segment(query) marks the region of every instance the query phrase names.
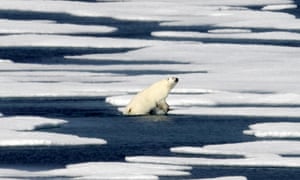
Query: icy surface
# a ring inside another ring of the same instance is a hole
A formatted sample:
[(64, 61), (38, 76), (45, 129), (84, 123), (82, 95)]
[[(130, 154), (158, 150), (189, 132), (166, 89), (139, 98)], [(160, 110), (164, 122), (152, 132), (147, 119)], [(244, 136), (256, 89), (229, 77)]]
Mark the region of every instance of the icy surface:
[(29, 178), (38, 177), (54, 178), (61, 177), (66, 177), (80, 179), (158, 179), (158, 176), (185, 176), (190, 174), (186, 171), (191, 169), (191, 167), (185, 166), (163, 165), (152, 164), (134, 163), (104, 162), (96, 162), (94, 163), (86, 163), (69, 165), (62, 169), (58, 169), (46, 171), (37, 171), (33, 172), (20, 170), (10, 169), (0, 169), (0, 177), (25, 177)]
[(245, 129), (244, 134), (250, 135), (253, 135), (257, 137), (261, 137), (288, 138), (299, 138), (300, 136), (300, 123), (284, 122), (280, 122), (278, 123), (260, 123), (252, 125), (249, 126), (250, 130), (246, 130)]
[[(230, 31), (226, 32), (226, 31), (222, 34), (221, 35), (220, 31), (217, 33), (209, 33), (189, 32), (185, 32), (187, 31), (181, 32), (175, 31), (173, 32), (167, 31), (165, 31), (160, 32), (153, 32), (152, 35), (158, 37), (166, 37), (187, 38), (208, 38), (212, 39), (216, 38), (225, 39), (242, 39), (263, 40), (300, 40), (300, 36), (299, 33), (283, 32), (270, 32), (254, 33), (250, 33), (246, 31), (238, 31), (235, 33), (233, 33), (235, 31)], [(232, 33), (228, 33), (229, 32), (230, 32)]]
[(1, 25), (0, 33), (15, 34), (28, 34), (32, 33), (45, 34), (63, 34), (70, 33), (68, 34), (85, 33), (107, 33), (112, 32), (116, 30), (116, 28), (104, 26), (89, 26), (66, 24), (57, 24), (56, 22), (52, 21), (30, 21), (8, 20), (1, 20), (0, 18), (0, 27)]
[(210, 178), (200, 179), (198, 180), (247, 180), (247, 178), (242, 176), (227, 176), (225, 177)]
[(0, 117), (1, 130), (0, 135), (1, 133), (0, 140), (0, 147), (13, 146), (38, 146), (61, 145), (77, 145), (96, 144), (94, 145), (106, 144), (106, 140), (91, 138), (84, 138), (72, 135), (68, 135), (56, 133), (51, 133), (32, 131), (41, 128), (46, 128), (55, 127), (60, 125), (66, 123), (66, 121), (62, 120), (38, 117), (18, 116), (13, 117)]
[(61, 125), (65, 123), (67, 123), (67, 121), (58, 119), (51, 119), (42, 117), (26, 116), (12, 116), (10, 117), (1, 117), (0, 120), (1, 125), (0, 129), (6, 130), (23, 131), (30, 131), (41, 128), (47, 128), (56, 127)]
[(29, 34), (25, 35), (14, 35), (0, 36), (0, 46), (5, 47), (22, 47), (26, 46), (45, 47), (75, 47), (98, 48), (139, 48), (153, 44), (153, 41), (138, 40), (128, 39), (106, 38), (84, 37), (80, 36), (80, 37), (75, 36), (63, 35), (50, 35)]
[(289, 9), (293, 9), (297, 8), (297, 5), (291, 4), (284, 4), (280, 5), (280, 4), (278, 5), (269, 5), (262, 8), (262, 10), (272, 10), (270, 11), (275, 10), (280, 10)]
[(169, 164), (184, 165), (195, 165), (218, 166), (242, 166), (246, 167), (250, 166), (257, 167), (300, 167), (300, 161), (299, 157), (285, 157), (280, 155), (299, 155), (300, 143), (297, 141), (255, 141), (253, 142), (247, 142), (231, 144), (209, 145), (202, 147), (181, 147), (171, 148), (171, 152), (182, 153), (194, 154), (215, 155), (239, 155), (245, 157), (237, 158), (214, 158), (182, 157), (157, 157), (147, 156), (127, 157), (126, 160), (130, 162), (157, 163)]
[[(157, 0), (151, 1), (142, 0), (95, 2), (36, 0), (3, 0), (0, 7), (1, 13), (35, 13), (36, 17), (46, 14), (68, 22), (61, 22), (54, 20), (31, 20), (18, 16), (11, 19), (0, 19), (0, 44), (2, 56), (0, 60), (0, 98), (36, 97), (104, 96), (107, 102), (120, 109), (126, 105), (134, 94), (158, 80), (167, 76), (178, 76), (180, 81), (177, 87), (172, 91), (167, 100), (172, 110), (169, 114), (176, 115), (246, 116), (254, 119), (259, 116), (267, 119), (271, 117), (300, 118), (300, 64), (299, 37), (300, 21), (294, 15), (279, 11), (298, 7), (293, 0), (256, 0), (242, 1), (238, 0), (208, 1)], [(184, 176), (192, 173), (190, 165), (211, 166), (300, 167), (299, 153), (299, 123), (289, 122), (253, 124), (243, 132), (247, 135), (254, 135), (255, 141), (235, 143), (208, 145), (200, 147), (171, 147), (174, 156), (132, 156), (125, 159), (129, 162), (99, 162), (68, 165), (64, 168), (46, 171), (29, 171), (13, 169), (0, 169), (0, 178), (47, 178), (68, 177), (82, 179), (157, 179), (161, 176)], [(60, 126), (67, 121), (37, 117), (8, 117), (0, 113), (0, 146), (58, 146), (68, 145), (105, 144), (106, 140), (81, 137), (63, 134), (41, 132), (43, 128), (48, 128)], [(20, 55), (24, 50), (49, 49), (58, 51), (55, 57), (37, 57), (48, 62), (35, 61), (34, 56), (23, 56), (20, 63)], [(137, 24), (143, 23), (145, 30), (136, 37), (130, 33), (135, 28), (122, 32), (127, 23)], [(257, 141), (260, 137), (283, 138), (295, 138), (291, 139)], [(221, 177), (216, 179), (247, 179), (244, 177)], [(227, 158), (214, 158), (215, 155), (229, 156)], [(85, 18), (87, 25), (83, 20), (72, 22), (77, 18)], [(98, 25), (111, 20), (112, 24)], [(180, 156), (183, 152), (191, 156)], [(70, 53), (58, 53), (65, 50)], [(95, 21), (95, 25), (88, 24)]]

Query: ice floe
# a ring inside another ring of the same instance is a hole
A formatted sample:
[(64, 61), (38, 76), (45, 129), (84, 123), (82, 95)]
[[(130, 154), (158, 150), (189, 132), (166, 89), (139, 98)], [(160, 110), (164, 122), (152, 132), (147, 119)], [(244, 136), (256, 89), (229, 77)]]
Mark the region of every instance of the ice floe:
[(282, 107), (284, 108), (276, 107), (185, 107), (174, 107), (173, 108), (171, 103), (170, 105), (172, 108), (171, 114), (196, 115), (200, 115), (221, 116), (236, 116), (257, 117), (298, 117), (300, 116), (299, 112), (300, 108), (288, 108)]
[[(261, 1), (254, 0), (245, 2), (239, 2), (235, 0), (221, 1), (223, 2), (213, 1), (206, 2), (200, 1), (195, 2), (169, 1), (128, 1), (100, 3), (92, 3), (69, 1), (52, 1), (48, 0), (44, 1), (38, 0), (33, 1), (11, 0), (13, 1), (2, 1), (0, 9), (8, 10), (25, 11), (47, 12), (56, 13), (65, 13), (77, 16), (104, 17), (110, 17), (118, 19), (127, 20), (152, 21), (163, 21), (162, 25), (175, 25), (179, 26), (188, 25), (212, 25), (224, 22), (236, 22), (242, 20), (249, 20), (253, 23), (258, 20), (264, 22), (266, 27), (272, 27), (275, 23), (283, 28), (294, 27), (299, 27), (299, 23), (292, 16), (281, 18), (277, 18), (277, 13), (262, 11), (264, 12), (253, 12), (244, 7), (253, 6), (284, 5), (286, 6), (294, 3), (290, 0), (283, 0)], [(263, 21), (263, 19), (267, 19), (267, 21)], [(276, 18), (270, 18), (274, 16)], [(251, 14), (246, 14), (250, 12)]]
[(70, 47), (75, 47), (98, 48), (140, 48), (145, 46), (149, 46), (153, 44), (153, 41), (140, 40), (115, 38), (106, 38), (84, 37), (80, 36), (80, 37), (75, 36), (61, 35), (51, 35), (27, 34), (25, 35), (14, 35), (0, 36), (0, 42), (1, 40), (0, 46), (3, 47), (25, 47), (23, 46), (32, 47)]
[(93, 144), (97, 145), (106, 144), (106, 141), (102, 139), (90, 138), (86, 138), (80, 137), (73, 135), (68, 135), (56, 133), (50, 133), (34, 131), (33, 130), (44, 128), (55, 127), (66, 123), (66, 121), (57, 119), (52, 119), (40, 117), (18, 116), (8, 117), (4, 116), (0, 118), (1, 129), (0, 144), (1, 147), (12, 146), (35, 146), (66, 145), (78, 145)]
[[(121, 20), (143, 21), (158, 24), (152, 35), (158, 37), (175, 37), (181, 41), (157, 40), (160, 38), (143, 39), (116, 38), (83, 36), (79, 33), (108, 33), (115, 31), (117, 27), (64, 24), (60, 24), (53, 21), (27, 21), (1, 19), (0, 47), (20, 49), (25, 47), (42, 48), (123, 48), (129, 51), (116, 53), (89, 54), (80, 56), (66, 55), (62, 60), (69, 60), (74, 63), (44, 65), (32, 62), (28, 59), (27, 64), (17, 63), (5, 58), (0, 60), (0, 97), (65, 96), (106, 96), (106, 102), (121, 108), (128, 102), (132, 95), (163, 76), (177, 74), (181, 80), (167, 100), (172, 108), (171, 114), (250, 116), (287, 117), (300, 117), (299, 80), (299, 62), (300, 52), (298, 47), (290, 47), (246, 44), (201, 43), (201, 38), (236, 40), (242, 39), (265, 41), (274, 40), (299, 41), (300, 21), (293, 15), (277, 11), (284, 9), (297, 8), (293, 0), (260, 0), (242, 1), (238, 0), (208, 1), (153, 0), (111, 1), (94, 3), (74, 1), (28, 0), (1, 1), (0, 10), (22, 13), (30, 12), (39, 13), (52, 13), (58, 16), (66, 14), (76, 17), (103, 17)], [(298, 141), (276, 141), (272, 140), (213, 145), (198, 147), (175, 147), (170, 149), (177, 155), (167, 157), (139, 156), (125, 158), (129, 163), (105, 163), (101, 162), (70, 165), (65, 168), (46, 171), (29, 171), (13, 169), (0, 169), (0, 178), (47, 178), (68, 177), (82, 179), (121, 179), (157, 179), (161, 176), (184, 176), (190, 174), (190, 165), (217, 166), (291, 167), (300, 167), (299, 152), (300, 146)], [(0, 113), (1, 132), (0, 146), (24, 146), (106, 144), (104, 139), (86, 138), (69, 135), (36, 131), (36, 129), (59, 126), (67, 121), (35, 117), (5, 117)], [(299, 137), (297, 123), (268, 123), (251, 125), (244, 133), (248, 135), (277, 138)], [(216, 179), (247, 179), (244, 177), (221, 177)], [(193, 157), (180, 157), (181, 153), (193, 154)], [(228, 156), (228, 158), (214, 158), (213, 154)], [(205, 28), (203, 32), (193, 30), (194, 27)], [(191, 30), (183, 32), (179, 30), (186, 27)], [(213, 156), (197, 157), (206, 154)], [(76, 66), (76, 61), (83, 64)]]
[[(186, 42), (172, 43), (156, 41), (134, 40), (119, 39), (85, 38), (65, 36), (52, 36), (22, 35), (15, 36), (15, 46), (31, 45), (36, 46), (49, 46), (98, 47), (130, 47), (149, 46), (144, 48), (122, 53), (85, 55), (81, 56), (68, 56), (68, 59), (83, 61), (88, 60), (98, 62), (107, 61), (112, 62), (117, 61), (117, 63), (98, 66), (92, 65), (42, 65), (36, 64), (2, 63), (0, 67), (0, 88), (0, 97), (32, 96), (110, 96), (106, 101), (117, 106), (124, 106), (131, 96), (126, 93), (135, 93), (159, 79), (170, 74), (176, 74), (181, 80), (168, 99), (171, 106), (179, 106), (171, 113), (182, 114), (209, 114), (240, 115), (299, 116), (297, 109), (300, 103), (298, 92), (300, 88), (298, 81), (299, 73), (298, 67), (299, 63), (298, 58), (300, 54), (298, 48), (269, 46), (247, 45), (206, 44)], [(27, 38), (32, 38), (34, 43), (27, 42), (23, 44), (22, 38), (25, 42)], [(145, 66), (134, 62), (144, 61)], [(151, 63), (157, 58), (157, 63)], [(139, 70), (142, 74), (136, 74)], [(8, 42), (13, 40), (7, 38)], [(93, 42), (88, 43), (89, 39)], [(22, 91), (18, 90), (22, 87)], [(87, 44), (81, 43), (83, 41)]]
[(67, 123), (67, 121), (58, 119), (53, 119), (41, 117), (29, 116), (12, 116), (8, 117), (1, 117), (0, 120), (1, 125), (0, 129), (6, 130), (25, 131), (31, 131), (37, 129), (43, 128), (47, 128), (56, 127), (61, 125), (65, 123)]
[(158, 176), (186, 176), (190, 174), (187, 170), (191, 170), (191, 167), (185, 166), (165, 165), (149, 164), (139, 163), (105, 162), (94, 162), (88, 163), (75, 164), (69, 165), (64, 168), (45, 171), (33, 171), (35, 172), (21, 170), (11, 169), (0, 169), (0, 177), (11, 177), (15, 178), (19, 177), (26, 178), (32, 178), (36, 177), (43, 178), (51, 178), (64, 177), (80, 179), (159, 179)]
[[(231, 144), (209, 145), (202, 147), (179, 147), (171, 148), (171, 152), (192, 154), (207, 155), (229, 155), (229, 158), (221, 158), (189, 157), (182, 157), (178, 156), (174, 157), (144, 156), (140, 156), (126, 157), (126, 160), (130, 162), (157, 163), (183, 165), (195, 165), (218, 166), (241, 166), (246, 167), (250, 166), (257, 167), (300, 167), (300, 157), (286, 157), (281, 155), (299, 155), (299, 150), (300, 142), (296, 141), (256, 141), (252, 142), (246, 142)], [(239, 155), (244, 157), (236, 158), (230, 158), (230, 155)]]
[(244, 134), (250, 135), (253, 135), (257, 137), (261, 137), (280, 138), (299, 138), (300, 136), (300, 123), (292, 122), (275, 122), (273, 123), (262, 123), (254, 124), (249, 126), (250, 130), (246, 130), (245, 129)]
[(105, 26), (80, 25), (68, 24), (59, 24), (53, 21), (30, 21), (12, 20), (0, 19), (0, 27), (1, 25), (0, 33), (7, 34), (31, 34), (29, 33), (35, 34), (33, 33), (40, 34), (67, 34), (86, 33), (107, 33), (112, 32), (117, 30), (116, 28)]
[(218, 33), (222, 34), (226, 34), (239, 33), (249, 33), (253, 32), (249, 29), (233, 29), (227, 28), (229, 29), (216, 29), (208, 30), (208, 33), (214, 33), (218, 34)]
[(288, 9), (296, 9), (297, 7), (297, 5), (293, 4), (279, 4), (277, 5), (269, 5), (262, 8), (262, 10), (269, 10), (273, 11), (276, 10), (276, 11)]
[(7, 59), (0, 59), (0, 63), (13, 63), (11, 60)]
[[(242, 176), (227, 176), (223, 177), (211, 178), (203, 178), (197, 180), (247, 180), (247, 178)], [(192, 179), (195, 180), (197, 179)]]
[(284, 32), (268, 32), (254, 33), (250, 33), (246, 31), (239, 31), (235, 33), (233, 33), (235, 31), (223, 31), (222, 35), (219, 30), (218, 33), (209, 33), (191, 32), (183, 31), (185, 32), (173, 31), (163, 31), (159, 32), (152, 32), (152, 35), (158, 37), (187, 38), (193, 39), (202, 38), (219, 39), (217, 38), (224, 39), (237, 39), (244, 40), (242, 39), (255, 40), (291, 40), (295, 41), (300, 40), (300, 34), (298, 33)]
[[(172, 109), (171, 114), (180, 114), (217, 115), (240, 116), (252, 116), (285, 117), (299, 117), (300, 115), (299, 110), (300, 100), (298, 94), (259, 94), (247, 93), (207, 91), (211, 93), (197, 94), (191, 93), (175, 94), (182, 91), (178, 88), (177, 92), (175, 88), (174, 93), (169, 95), (167, 101), (170, 105)], [(106, 98), (106, 102), (107, 102), (119, 107), (124, 107), (129, 102), (133, 95), (122, 95), (120, 96), (113, 96)]]

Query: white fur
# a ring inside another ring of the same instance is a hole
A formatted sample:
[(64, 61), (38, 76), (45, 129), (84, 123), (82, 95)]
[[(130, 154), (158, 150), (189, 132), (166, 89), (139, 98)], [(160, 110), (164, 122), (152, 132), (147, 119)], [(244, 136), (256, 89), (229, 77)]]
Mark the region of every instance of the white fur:
[(174, 87), (177, 83), (178, 82), (178, 78), (174, 77), (170, 77), (172, 78), (163, 79), (153, 84), (149, 87), (140, 92), (135, 96), (133, 98), (127, 106), (124, 111), (123, 114), (128, 115), (136, 115), (155, 114), (166, 114), (169, 110), (169, 106), (166, 102), (166, 99), (169, 93)]

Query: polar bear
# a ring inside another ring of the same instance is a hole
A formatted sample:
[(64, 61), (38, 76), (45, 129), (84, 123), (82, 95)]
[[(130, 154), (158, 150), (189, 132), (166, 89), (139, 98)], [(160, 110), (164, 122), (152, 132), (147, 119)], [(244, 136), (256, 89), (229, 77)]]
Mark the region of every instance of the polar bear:
[(156, 114), (166, 114), (169, 110), (169, 106), (166, 102), (166, 99), (169, 93), (174, 87), (178, 82), (180, 80), (176, 77), (168, 77), (170, 78), (163, 79), (153, 84), (149, 87), (140, 92), (135, 96), (133, 98), (127, 106), (124, 111), (123, 114), (128, 115), (137, 115)]

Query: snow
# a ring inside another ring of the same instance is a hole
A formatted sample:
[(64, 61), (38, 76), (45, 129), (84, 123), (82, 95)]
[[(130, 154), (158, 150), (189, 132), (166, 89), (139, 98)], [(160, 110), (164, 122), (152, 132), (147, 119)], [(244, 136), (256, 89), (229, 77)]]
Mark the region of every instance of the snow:
[(224, 177), (211, 178), (199, 179), (200, 180), (247, 180), (247, 178), (242, 176), (226, 176)]
[(67, 123), (67, 121), (58, 119), (53, 119), (41, 117), (27, 116), (12, 116), (8, 117), (1, 117), (0, 120), (1, 125), (0, 129), (6, 130), (23, 131), (32, 131), (36, 129), (44, 128), (48, 128), (55, 127), (59, 126), (65, 123)]
[(0, 59), (0, 63), (12, 63), (12, 61), (8, 59)]
[(191, 170), (191, 167), (185, 166), (163, 165), (152, 164), (136, 163), (109, 162), (108, 162), (92, 162), (88, 163), (74, 164), (69, 165), (62, 169), (56, 169), (44, 171), (36, 171), (32, 172), (28, 171), (11, 169), (0, 169), (0, 177), (15, 177), (13, 178), (21, 177), (30, 178), (37, 177), (41, 178), (44, 177), (48, 178), (67, 177), (79, 179), (158, 179), (158, 176), (184, 176), (189, 175), (189, 172), (185, 172), (188, 170)]
[(223, 34), (224, 32), (224, 34), (228, 33), (226, 34), (237, 33), (249, 33), (253, 32), (249, 29), (233, 29), (227, 28), (229, 29), (216, 29), (208, 30), (208, 33), (218, 33)]
[[(104, 38), (87, 38), (64, 36), (17, 35), (8, 37), (16, 37), (12, 46), (23, 46), (27, 45), (42, 46), (105, 47), (135, 47), (148, 46), (143, 48), (122, 53), (106, 54), (97, 54), (69, 57), (66, 58), (81, 61), (89, 60), (97, 62), (108, 61), (121, 61), (125, 64), (110, 64), (101, 66), (87, 65), (47, 65), (12, 63), (3, 63), (0, 67), (0, 93), (0, 97), (33, 96), (109, 96), (106, 101), (116, 106), (125, 106), (134, 93), (167, 76), (179, 76), (180, 82), (167, 99), (173, 109), (171, 113), (178, 114), (240, 115), (269, 116), (282, 116), (299, 117), (298, 105), (300, 104), (299, 89), (299, 62), (300, 50), (295, 47), (288, 47), (257, 45), (207, 44), (188, 42), (169, 43), (169, 42)], [(157, 73), (136, 75), (138, 71), (154, 71)], [(0, 43), (6, 46), (12, 39), (8, 38)], [(158, 64), (146, 64), (151, 62), (157, 58)], [(134, 62), (145, 61), (145, 66)], [(160, 72), (167, 72), (166, 75), (159, 75)], [(31, 44), (27, 39), (32, 39)], [(18, 91), (22, 86), (22, 92)], [(175, 62), (169, 65), (168, 62)], [(25, 40), (20, 43), (20, 39)], [(159, 64), (165, 62), (167, 64)]]
[(26, 46), (33, 47), (79, 47), (84, 48), (82, 47), (89, 48), (139, 48), (153, 44), (153, 42), (151, 41), (140, 40), (109, 38), (82, 37), (65, 35), (51, 35), (29, 34), (24, 35), (14, 35), (0, 36), (0, 47), (22, 47)]
[(242, 7), (255, 6), (280, 5), (285, 4), (285, 6), (292, 4), (294, 1), (286, 0), (259, 1), (255, 0), (244, 2), (240, 2), (233, 0), (218, 2), (220, 1), (210, 1), (206, 2), (200, 1), (193, 2), (171, 1), (137, 1), (139, 0), (129, 1), (98, 3), (72, 2), (66, 1), (34, 0), (26, 1), (18, 0), (2, 1), (0, 9), (9, 10), (45, 12), (58, 13), (65, 13), (77, 16), (104, 17), (110, 17), (123, 20), (154, 21), (164, 22), (160, 25), (169, 26), (200, 25), (211, 25), (227, 27), (247, 27), (255, 25), (256, 27), (273, 28), (278, 25), (282, 29), (299, 29), (300, 23), (293, 16), (283, 13), (264, 11), (260, 12), (249, 10)]
[(36, 33), (41, 34), (64, 34), (69, 33), (67, 34), (86, 33), (107, 33), (112, 32), (117, 30), (116, 28), (105, 26), (92, 26), (68, 24), (57, 24), (56, 22), (52, 21), (28, 21), (12, 20), (0, 19), (0, 27), (1, 25), (0, 33), (15, 34), (27, 34), (32, 33), (32, 34)]
[(226, 19), (224, 18), (229, 18), (227, 15), (223, 17), (219, 20), (215, 20), (216, 24), (213, 26), (225, 28), (223, 27), (234, 28), (260, 28), (290, 30), (299, 30), (300, 28), (300, 21), (294, 16), (289, 14), (276, 12), (266, 11), (230, 11), (230, 18), (231, 16), (230, 20), (225, 21)]
[(262, 123), (254, 124), (249, 126), (250, 130), (246, 130), (245, 129), (244, 134), (250, 135), (253, 135), (257, 137), (261, 137), (280, 138), (299, 138), (300, 136), (300, 123), (286, 122), (275, 122), (273, 123)]
[(10, 117), (2, 116), (0, 119), (1, 128), (0, 137), (0, 147), (15, 146), (46, 146), (57, 145), (61, 146), (66, 145), (84, 145), (93, 144), (97, 145), (106, 144), (105, 140), (93, 138), (86, 138), (80, 137), (73, 135), (68, 135), (56, 133), (50, 133), (34, 131), (35, 130), (43, 128), (47, 128), (56, 127), (68, 122), (64, 120), (44, 118), (42, 117), (20, 116), (14, 116)]
[(299, 150), (300, 142), (296, 141), (274, 140), (270, 140), (268, 141), (259, 141), (245, 142), (229, 144), (212, 145), (208, 145), (198, 148), (191, 148), (191, 149), (184, 147), (172, 148), (171, 150), (172, 152), (191, 153), (189, 152), (200, 154), (209, 154), (230, 155), (242, 155), (246, 157), (253, 157), (258, 156), (258, 157), (266, 155), (272, 155), (276, 156), (285, 155), (295, 155), (299, 154), (300, 148)]
[[(252, 93), (228, 92), (224, 92), (218, 91), (208, 93), (200, 94), (179, 93), (186, 91), (177, 90), (175, 89), (173, 93), (170, 94), (167, 101), (171, 105), (172, 109), (171, 114), (216, 115), (245, 116), (254, 116), (277, 117), (299, 117), (300, 115), (299, 110), (300, 98), (298, 94), (294, 93), (262, 94)], [(122, 95), (120, 96), (113, 96), (106, 98), (106, 102), (107, 102), (119, 107), (124, 107), (129, 102), (133, 95)]]
[(297, 118), (300, 116), (299, 112), (300, 108), (285, 108), (259, 107), (176, 107), (174, 108), (171, 105), (172, 109), (173, 110), (169, 113), (176, 115), (176, 114), (191, 115), (199, 115), (220, 116), (235, 116), (254, 117), (292, 117)]
[(277, 11), (279, 10), (292, 9), (296, 9), (297, 7), (297, 5), (291, 4), (281, 4), (276, 5), (268, 5), (262, 8), (262, 10), (268, 10), (272, 11), (277, 10)]
[(151, 163), (185, 165), (210, 166), (226, 166), (259, 167), (300, 167), (300, 157), (286, 157), (281, 155), (299, 155), (300, 142), (296, 141), (271, 141), (262, 141), (246, 142), (230, 144), (211, 145), (207, 145), (202, 147), (179, 147), (171, 148), (172, 152), (180, 153), (210, 155), (239, 155), (244, 157), (238, 158), (213, 158), (185, 157), (170, 157), (142, 156), (138, 156), (126, 157), (127, 162)]
[[(294, 40), (292, 41), (300, 40), (300, 36), (299, 33), (285, 32), (270, 32), (254, 33), (250, 33), (246, 31), (245, 32), (237, 31), (238, 32), (234, 33), (231, 31), (220, 33), (220, 31), (216, 31), (219, 33), (207, 33), (191, 32), (183, 31), (185, 32), (173, 31), (162, 31), (160, 32), (152, 32), (152, 36), (157, 37), (166, 37), (171, 38), (169, 37), (176, 38), (206, 38), (213, 39), (217, 38), (226, 39), (241, 39), (262, 40)], [(232, 33), (227, 33), (230, 32)]]
[[(126, 20), (149, 22), (157, 21), (160, 26), (151, 33), (154, 38), (137, 39), (129, 38), (108, 37), (104, 34), (118, 31), (117, 27), (60, 23), (53, 21), (43, 21), (0, 19), (0, 47), (5, 48), (11, 47), (20, 49), (25, 47), (40, 48), (110, 48), (135, 49), (117, 53), (86, 54), (74, 56), (68, 55), (64, 57), (66, 64), (15, 63), (13, 59), (0, 59), (0, 98), (19, 97), (27, 97), (98, 96), (105, 96), (107, 102), (120, 109), (127, 104), (134, 94), (156, 81), (167, 76), (179, 76), (180, 82), (166, 99), (173, 110), (169, 113), (174, 115), (251, 116), (299, 118), (300, 114), (299, 47), (273, 45), (210, 43), (203, 43), (200, 39), (245, 40), (275, 42), (281, 41), (294, 42), (300, 41), (299, 31), (300, 21), (293, 15), (278, 11), (297, 7), (292, 0), (255, 0), (247, 1), (233, 0), (215, 1), (147, 0), (111, 1), (94, 3), (73, 1), (29, 0), (1, 1), (0, 10), (9, 11), (44, 13), (51, 13), (58, 16), (64, 13), (75, 17), (110, 18), (121, 21)], [(201, 147), (175, 147), (170, 149), (176, 155), (167, 157), (144, 156), (126, 157), (127, 162), (99, 162), (68, 165), (64, 168), (44, 171), (29, 171), (13, 169), (0, 169), (0, 177), (6, 178), (59, 177), (69, 177), (81, 179), (157, 179), (161, 176), (175, 176), (190, 175), (191, 165), (209, 166), (300, 167), (299, 153), (300, 145), (297, 139), (289, 140), (267, 140), (262, 141), (244, 142), (230, 144), (208, 145)], [(109, 143), (102, 139), (87, 138), (63, 134), (40, 132), (44, 128), (50, 128), (60, 126), (67, 122), (63, 120), (26, 116), (8, 117), (0, 113), (0, 146), (36, 146), (102, 144)], [(299, 138), (299, 123), (289, 122), (255, 123), (243, 132), (247, 135), (253, 135), (257, 138)], [(245, 179), (245, 177), (219, 177), (213, 179)], [(207, 28), (207, 31), (195, 31), (193, 27)], [(229, 158), (214, 158), (213, 155), (224, 155)], [(181, 153), (193, 154), (193, 156), (181, 157)], [(91, 37), (95, 34), (101, 33), (104, 37)], [(166, 37), (175, 38), (179, 41), (169, 41)], [(68, 64), (68, 59), (80, 64)], [(198, 157), (198, 155), (212, 155), (208, 157)], [(232, 155), (242, 156), (234, 159)], [(259, 7), (256, 11), (250, 7)], [(187, 31), (181, 31), (188, 26)], [(86, 36), (81, 34), (91, 34)]]

